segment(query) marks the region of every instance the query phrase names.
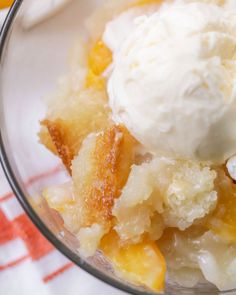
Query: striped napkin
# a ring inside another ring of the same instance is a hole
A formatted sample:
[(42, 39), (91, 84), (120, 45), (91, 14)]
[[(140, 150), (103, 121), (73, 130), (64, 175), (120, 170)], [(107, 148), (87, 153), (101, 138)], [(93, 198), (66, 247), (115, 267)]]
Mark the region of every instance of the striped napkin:
[[(1, 169), (0, 174), (0, 264), (0, 294), (38, 294), (42, 295), (51, 294), (65, 294), (64, 291), (68, 291), (68, 294), (78, 294), (78, 288), (76, 292), (72, 292), (71, 279), (73, 278), (80, 277), (80, 270), (71, 263), (52, 246), (39, 232), (29, 219), (19, 204), (14, 195), (10, 190), (7, 182)], [(27, 187), (41, 180), (46, 177), (51, 177), (59, 172), (58, 168), (35, 176), (27, 181)]]

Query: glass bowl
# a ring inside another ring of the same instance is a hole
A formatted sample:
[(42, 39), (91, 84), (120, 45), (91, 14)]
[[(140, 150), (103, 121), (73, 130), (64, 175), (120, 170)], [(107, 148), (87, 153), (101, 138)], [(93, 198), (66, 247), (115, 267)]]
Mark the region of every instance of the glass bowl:
[[(73, 41), (81, 33), (78, 29), (89, 13), (99, 4), (99, 0), (75, 0), (61, 13), (45, 22), (29, 30), (24, 30), (21, 25), (25, 7), (31, 0), (16, 0), (9, 13), (1, 32), (0, 43), (0, 97), (1, 125), (0, 143), (1, 149), (0, 154), (1, 162), (9, 182), (19, 201), (33, 222), (47, 239), (62, 253), (81, 268), (93, 276), (114, 287), (132, 294), (154, 294), (141, 287), (137, 287), (119, 279), (113, 272), (111, 268), (99, 254), (89, 260), (83, 260), (78, 253), (78, 240), (65, 229), (58, 215), (48, 207), (41, 197), (41, 189), (50, 184), (63, 181), (67, 176), (60, 166), (59, 160), (51, 154), (38, 143), (37, 134), (39, 127), (39, 122), (45, 111), (42, 99), (45, 95), (55, 88), (55, 84), (59, 77), (66, 72), (66, 55)], [(183, 288), (176, 285), (167, 284), (165, 294), (171, 295), (178, 294), (200, 295), (207, 294), (212, 295), (221, 294), (211, 284), (199, 285), (194, 288)], [(228, 291), (227, 294), (236, 294), (234, 291)]]

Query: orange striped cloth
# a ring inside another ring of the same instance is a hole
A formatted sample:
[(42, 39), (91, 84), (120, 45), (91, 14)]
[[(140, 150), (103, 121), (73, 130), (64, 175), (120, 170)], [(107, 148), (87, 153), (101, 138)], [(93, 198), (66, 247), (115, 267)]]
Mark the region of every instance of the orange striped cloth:
[[(6, 274), (12, 273), (12, 278), (14, 278), (14, 271), (21, 284), (20, 273), (30, 281), (32, 270), (37, 269), (37, 274), (38, 278), (33, 283), (37, 281), (44, 284), (49, 283), (70, 269), (75, 267), (50, 244), (40, 233), (32, 223), (18, 203), (12, 192), (8, 192), (1, 195), (0, 198), (0, 294), (8, 294), (10, 288), (9, 283), (3, 293), (4, 283), (1, 278), (1, 277), (5, 278)], [(61, 171), (57, 168), (50, 171), (35, 176), (29, 179), (26, 185), (29, 186), (43, 179), (41, 178), (50, 177)], [(3, 191), (8, 185), (2, 175), (1, 184)], [(80, 270), (76, 268), (76, 273)], [(36, 285), (34, 284), (32, 292)], [(23, 295), (28, 293), (22, 292)], [(39, 294), (45, 294), (40, 292)]]
[[(1, 168), (0, 169), (0, 294), (9, 295), (69, 295), (93, 295), (98, 292), (104, 295), (122, 295), (123, 293), (108, 286), (92, 277), (74, 265), (57, 250), (42, 236), (38, 230), (29, 219), (19, 204), (13, 193), (9, 190), (9, 186)], [(30, 178), (26, 183), (28, 187), (39, 184), (46, 178), (51, 178), (58, 177), (62, 170), (57, 167), (53, 169)]]

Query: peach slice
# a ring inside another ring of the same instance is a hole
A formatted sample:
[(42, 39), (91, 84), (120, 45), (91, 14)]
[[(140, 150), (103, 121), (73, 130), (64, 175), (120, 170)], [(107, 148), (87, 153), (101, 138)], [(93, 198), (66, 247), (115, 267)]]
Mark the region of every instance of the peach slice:
[(111, 64), (112, 60), (112, 53), (106, 45), (100, 40), (99, 39), (89, 53), (88, 58), (88, 73), (86, 79), (86, 87), (89, 88), (91, 87), (97, 90), (103, 90), (105, 86), (105, 80), (103, 76), (102, 78), (102, 74), (109, 65)]
[(115, 269), (121, 277), (129, 281), (138, 285), (143, 285), (157, 292), (162, 292), (164, 287), (165, 278), (166, 270), (166, 265), (165, 260), (156, 243), (151, 241), (144, 241), (140, 243), (131, 245), (121, 245), (118, 236), (113, 230), (103, 238), (100, 245), (100, 248), (108, 259), (110, 259)]
[(135, 4), (138, 5), (143, 5), (156, 4), (160, 4), (164, 1), (162, 0), (140, 0)]
[(0, 9), (6, 8), (11, 6), (13, 4), (14, 0), (1, 0), (0, 3)]

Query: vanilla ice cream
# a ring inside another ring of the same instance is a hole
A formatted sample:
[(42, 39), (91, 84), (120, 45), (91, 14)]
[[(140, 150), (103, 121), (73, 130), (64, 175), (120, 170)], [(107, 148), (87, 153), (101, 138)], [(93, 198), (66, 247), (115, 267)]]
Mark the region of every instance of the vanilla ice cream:
[[(221, 1), (176, 1), (163, 5), (153, 13), (133, 18), (133, 28), (126, 31), (126, 36), (119, 39), (120, 43), (110, 47), (114, 54), (114, 62), (108, 85), (108, 92), (114, 120), (125, 125), (134, 137), (153, 153), (180, 158), (189, 158), (199, 160), (207, 160), (216, 163), (220, 163), (236, 153), (236, 8), (227, 8), (227, 5), (220, 5)], [(112, 28), (117, 19), (108, 24), (104, 36), (104, 42), (109, 46), (115, 38)], [(117, 21), (117, 29), (120, 21), (118, 16)]]

